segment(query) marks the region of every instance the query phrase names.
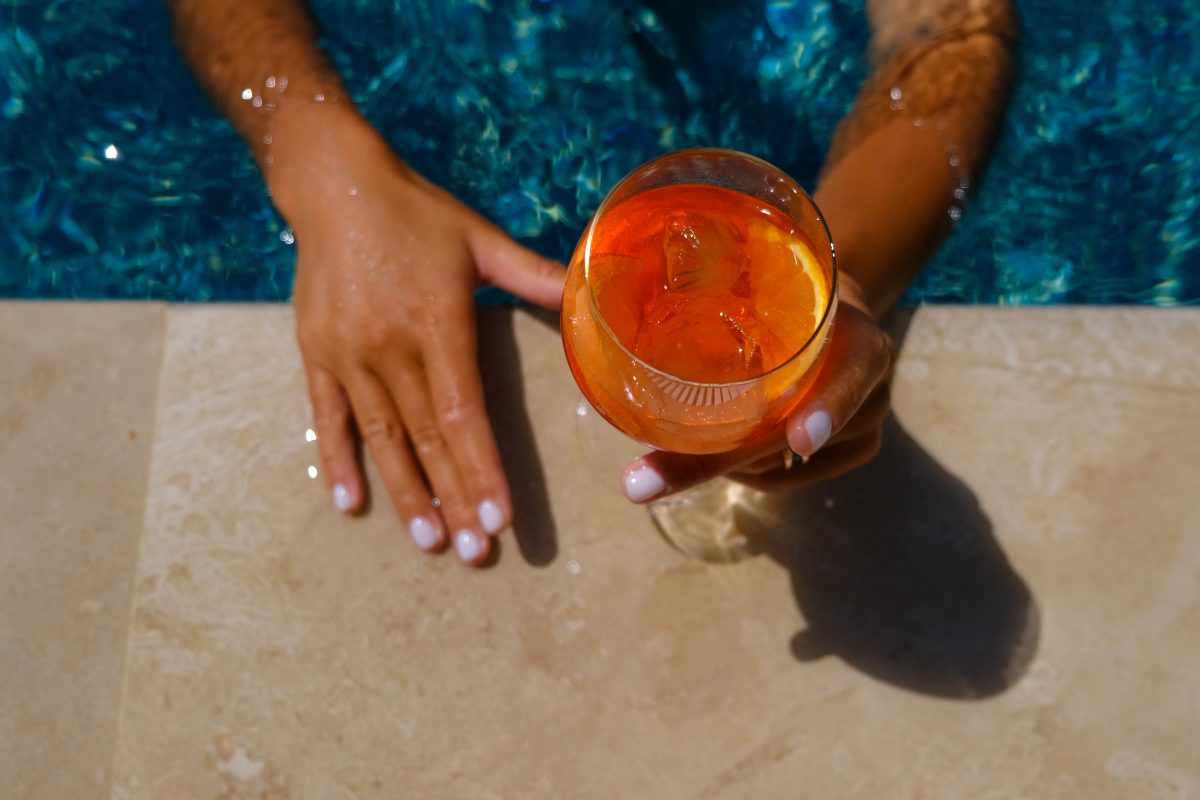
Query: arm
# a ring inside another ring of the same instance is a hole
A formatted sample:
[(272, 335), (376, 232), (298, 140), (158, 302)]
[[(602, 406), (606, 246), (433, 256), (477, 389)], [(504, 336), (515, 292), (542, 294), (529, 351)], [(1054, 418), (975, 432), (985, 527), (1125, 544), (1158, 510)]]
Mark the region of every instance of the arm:
[(261, 165), (269, 151), (275, 115), (286, 106), (311, 104), (318, 95), (332, 102), (349, 103), (341, 79), (317, 44), (317, 26), (304, 0), (169, 0), (179, 47), (214, 104), (232, 122), (244, 138)]
[(951, 229), (949, 210), (958, 206), (955, 190), (966, 190), (984, 165), (1007, 102), (1014, 66), (1013, 51), (1017, 36), (1015, 14), (1008, 0), (872, 0), (867, 4), (873, 27), (872, 58), (876, 66), (849, 115), (838, 128), (815, 198), (827, 219), (838, 247), (839, 270), (856, 279), (873, 314), (878, 317), (895, 302)]
[[(890, 408), (887, 380), (894, 360), (894, 345), (877, 324), (934, 252), (952, 225), (951, 211), (984, 164), (1005, 107), (1013, 71), (1016, 20), (1010, 0), (868, 0), (874, 69), (850, 113), (837, 130), (815, 197), (835, 240), (839, 277), (839, 309), (821, 373), (779, 437), (733, 453), (701, 458), (669, 453), (650, 453), (626, 467), (626, 493), (644, 503), (729, 472), (757, 488), (768, 489), (830, 478), (872, 459), (882, 442), (882, 423)], [(637, 495), (628, 480), (645, 466), (660, 474), (662, 490), (651, 497)], [(788, 471), (780, 469), (783, 439), (806, 463)]]
[(492, 535), (507, 527), (512, 517), (510, 494), (486, 411), (476, 357), (473, 292), (480, 283), (494, 284), (541, 305), (555, 308), (561, 299), (563, 268), (529, 251), (406, 165), (358, 113), (326, 56), (316, 46), (316, 24), (302, 0), (172, 0), (179, 45), (212, 98), (245, 137), (264, 172), (275, 203), (296, 233), (297, 261), (294, 297), (298, 338), (305, 366), (324, 472), (338, 510), (353, 513), (364, 507), (366, 488), (352, 433), (357, 426), (397, 511), (417, 545), (432, 552), (452, 543), (463, 560), (476, 565), (487, 559)]

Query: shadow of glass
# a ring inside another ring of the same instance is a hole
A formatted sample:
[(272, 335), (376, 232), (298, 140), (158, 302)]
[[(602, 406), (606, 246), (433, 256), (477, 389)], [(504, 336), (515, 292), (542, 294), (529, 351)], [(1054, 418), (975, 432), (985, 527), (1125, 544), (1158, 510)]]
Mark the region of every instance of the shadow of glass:
[(933, 459), (892, 417), (885, 425), (883, 449), (873, 462), (835, 480), (768, 496), (751, 512), (745, 509), (738, 520), (756, 553), (765, 554), (788, 570), (796, 602), (808, 625), (791, 639), (792, 654), (803, 662), (831, 654), (881, 681), (921, 693), (953, 699), (985, 698), (1005, 691), (1022, 676), (1033, 658), (1039, 638), (1039, 614), (1031, 592), (1012, 567), (992, 533), (991, 524), (970, 489)]
[[(514, 326), (515, 308), (486, 308), (478, 312), (478, 339), (479, 359), (489, 417), (509, 482), (514, 512), (513, 528), (518, 549), (526, 562), (534, 566), (546, 566), (553, 562), (558, 552), (556, 527), (552, 516), (544, 470), (539, 457), (526, 403)], [(557, 328), (556, 316), (551, 323)], [(534, 314), (543, 323), (542, 315)]]

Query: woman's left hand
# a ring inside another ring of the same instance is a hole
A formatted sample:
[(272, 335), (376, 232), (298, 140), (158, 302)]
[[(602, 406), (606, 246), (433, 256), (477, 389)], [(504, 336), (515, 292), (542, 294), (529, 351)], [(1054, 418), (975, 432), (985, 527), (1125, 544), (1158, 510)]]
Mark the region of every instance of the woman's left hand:
[[(887, 380), (895, 360), (895, 345), (870, 314), (860, 287), (845, 273), (839, 276), (839, 306), (827, 352), (821, 370), (801, 405), (789, 416), (783, 429), (775, 436), (732, 452), (709, 455), (692, 455), (659, 451), (649, 453), (628, 464), (622, 475), (623, 491), (631, 501), (642, 503), (657, 500), (723, 475), (763, 490), (791, 487), (834, 477), (871, 460), (880, 449), (882, 425), (891, 405)], [(788, 447), (798, 456), (791, 468), (786, 468)]]

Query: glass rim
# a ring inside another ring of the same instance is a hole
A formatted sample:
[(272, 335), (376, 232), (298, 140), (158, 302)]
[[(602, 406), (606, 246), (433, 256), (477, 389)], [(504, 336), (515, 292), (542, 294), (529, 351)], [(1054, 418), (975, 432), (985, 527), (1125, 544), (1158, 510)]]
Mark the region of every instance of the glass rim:
[[(744, 152), (727, 148), (707, 147), (695, 147), (668, 152), (643, 162), (623, 176), (604, 197), (588, 224), (583, 256), (584, 282), (587, 287), (589, 304), (592, 314), (607, 336), (634, 362), (646, 371), (677, 384), (698, 387), (729, 387), (744, 388), (762, 381), (792, 364), (813, 346), (825, 329), (838, 304), (838, 273), (836, 261), (836, 249), (827, 223), (820, 209), (810, 195), (787, 173), (765, 160)], [(600, 310), (590, 276), (593, 235), (598, 221), (620, 189), (649, 166), (668, 159), (688, 155), (707, 155), (731, 157), (755, 163), (782, 177), (804, 200), (812, 210), (828, 243), (830, 260), (829, 302), (809, 337), (792, 354), (775, 366), (753, 377), (721, 382), (691, 380), (679, 377), (654, 366), (630, 351), (611, 329)]]

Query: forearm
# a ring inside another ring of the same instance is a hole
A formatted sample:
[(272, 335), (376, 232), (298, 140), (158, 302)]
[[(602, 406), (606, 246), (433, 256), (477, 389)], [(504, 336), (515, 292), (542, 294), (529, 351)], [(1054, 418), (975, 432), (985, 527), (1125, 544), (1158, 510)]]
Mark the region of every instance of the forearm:
[(876, 316), (889, 309), (937, 248), (952, 225), (951, 213), (985, 162), (1006, 104), (1012, 73), (1017, 24), (1008, 0), (873, 0), (870, 4), (873, 28), (872, 49), (878, 64), (852, 110), (837, 131), (816, 196), (835, 238), (840, 271), (857, 281)]
[(270, 167), (270, 149), (275, 119), (285, 108), (320, 102), (346, 102), (344, 86), (328, 58), (317, 46), (317, 26), (304, 0), (169, 0), (178, 46), (212, 100), (243, 135), (261, 165)]

